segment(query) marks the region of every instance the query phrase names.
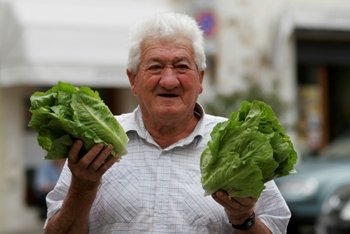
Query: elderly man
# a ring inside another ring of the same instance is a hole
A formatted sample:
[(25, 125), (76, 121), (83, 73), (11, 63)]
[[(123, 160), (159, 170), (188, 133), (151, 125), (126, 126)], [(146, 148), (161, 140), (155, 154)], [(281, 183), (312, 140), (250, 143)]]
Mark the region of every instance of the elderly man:
[(96, 145), (81, 158), (78, 155), (83, 143), (78, 139), (70, 150), (66, 164), (56, 187), (46, 198), (49, 205), (45, 233), (201, 233), (259, 233), (285, 233), (291, 213), (273, 181), (266, 183), (266, 188), (259, 199), (247, 198), (228, 198), (227, 192), (219, 191), (211, 196), (203, 196), (199, 163), (201, 153), (210, 139), (210, 132), (216, 124), (225, 120), (225, 118), (207, 115), (197, 101), (198, 96), (203, 90), (202, 84), (206, 68), (202, 32), (195, 21), (190, 16), (174, 13), (163, 13), (143, 21), (131, 29), (131, 39), (127, 73), (131, 87), (131, 91), (137, 98), (139, 106), (132, 112), (116, 117), (123, 127), (130, 140), (127, 146), (128, 153), (116, 164), (116, 158), (105, 159), (111, 151), (111, 146)]

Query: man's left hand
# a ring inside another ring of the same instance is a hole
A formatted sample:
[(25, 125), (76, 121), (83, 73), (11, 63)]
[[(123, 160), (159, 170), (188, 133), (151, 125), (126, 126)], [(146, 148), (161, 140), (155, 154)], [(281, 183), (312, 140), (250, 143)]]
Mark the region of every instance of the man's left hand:
[[(224, 207), (226, 213), (230, 222), (233, 224), (242, 224), (247, 218), (251, 216), (254, 211), (254, 206), (258, 199), (249, 197), (245, 198), (234, 197), (230, 198), (228, 193), (222, 190), (220, 190), (215, 193), (212, 196), (214, 200)], [(234, 191), (229, 191), (231, 195)]]

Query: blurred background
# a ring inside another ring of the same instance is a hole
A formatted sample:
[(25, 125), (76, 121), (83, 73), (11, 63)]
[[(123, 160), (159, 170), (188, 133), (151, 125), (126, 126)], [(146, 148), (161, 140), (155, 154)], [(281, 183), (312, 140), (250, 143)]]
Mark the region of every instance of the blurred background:
[(0, 234), (29, 233), (42, 233), (43, 217), (38, 206), (36, 183), (36, 173), (43, 164), (44, 151), (38, 146), (35, 132), (27, 126), (31, 116), (29, 112), (30, 96), (36, 91), (46, 91), (60, 80), (77, 86), (86, 85), (97, 91), (114, 114), (132, 111), (136, 106), (136, 99), (131, 95), (126, 74), (128, 28), (136, 21), (158, 12), (172, 11), (186, 13), (194, 17), (205, 31), (205, 47), (208, 67), (205, 75), (204, 92), (198, 100), (209, 113), (225, 116), (238, 109), (241, 101), (258, 99), (264, 101), (273, 108), (299, 154), (298, 174), (275, 180), (293, 213), (288, 233), (315, 233), (319, 234), (334, 233), (350, 233), (350, 138), (347, 137), (350, 125), (350, 1), (344, 0), (119, 0), (0, 0), (0, 218)]

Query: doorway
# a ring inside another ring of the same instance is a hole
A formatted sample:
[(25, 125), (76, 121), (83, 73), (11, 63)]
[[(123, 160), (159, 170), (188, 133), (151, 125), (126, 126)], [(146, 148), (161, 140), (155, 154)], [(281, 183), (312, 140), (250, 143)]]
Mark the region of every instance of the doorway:
[(297, 79), (299, 95), (299, 116), (298, 135), (305, 143), (307, 150), (312, 154), (316, 154), (337, 137), (350, 130), (350, 95), (347, 94), (350, 92), (350, 32), (309, 30), (304, 29), (295, 31), (296, 43), (297, 67)]

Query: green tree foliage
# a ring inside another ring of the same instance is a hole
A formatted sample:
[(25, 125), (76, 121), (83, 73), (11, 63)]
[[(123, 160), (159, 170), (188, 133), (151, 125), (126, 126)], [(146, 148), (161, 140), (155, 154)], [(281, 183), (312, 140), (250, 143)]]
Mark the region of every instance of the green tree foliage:
[(227, 117), (229, 117), (231, 113), (239, 109), (242, 101), (247, 101), (251, 102), (255, 100), (261, 101), (269, 105), (273, 110), (278, 118), (282, 118), (285, 111), (288, 107), (287, 103), (282, 100), (277, 93), (278, 87), (279, 85), (278, 80), (275, 80), (272, 87), (269, 92), (262, 89), (260, 85), (251, 78), (247, 78), (245, 81), (247, 82), (247, 89), (243, 91), (235, 91), (229, 94), (222, 94), (218, 93), (212, 101), (204, 103), (205, 110), (209, 114), (217, 115)]

